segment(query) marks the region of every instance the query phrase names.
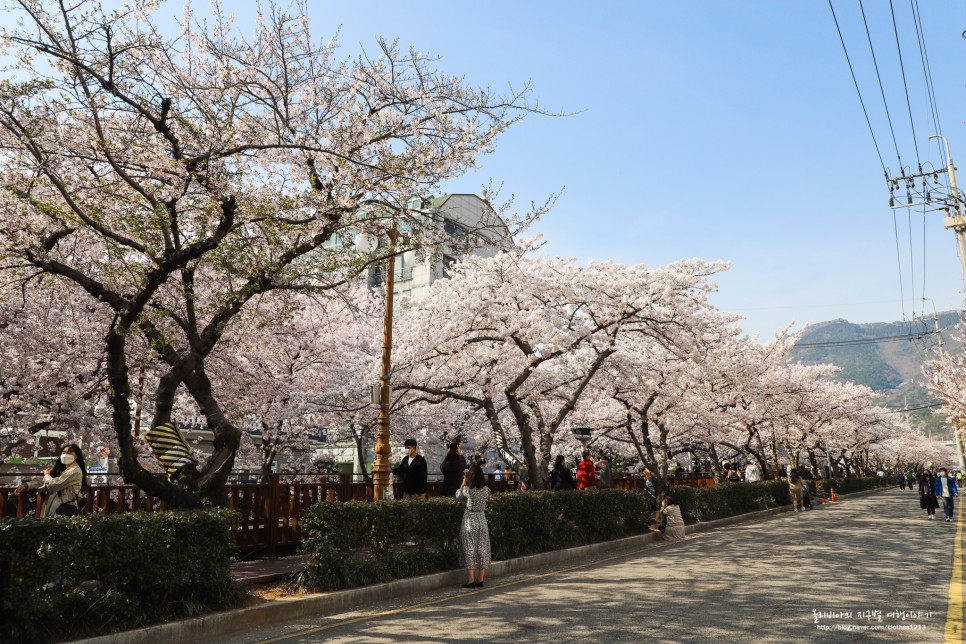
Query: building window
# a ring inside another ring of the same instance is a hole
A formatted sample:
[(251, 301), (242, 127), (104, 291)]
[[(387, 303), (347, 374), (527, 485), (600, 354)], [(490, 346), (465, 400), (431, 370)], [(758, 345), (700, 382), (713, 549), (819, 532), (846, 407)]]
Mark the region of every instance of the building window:
[(444, 219), (444, 231), (449, 234), (458, 237), (464, 237), (467, 233), (466, 229), (461, 226), (457, 223), (448, 219)]

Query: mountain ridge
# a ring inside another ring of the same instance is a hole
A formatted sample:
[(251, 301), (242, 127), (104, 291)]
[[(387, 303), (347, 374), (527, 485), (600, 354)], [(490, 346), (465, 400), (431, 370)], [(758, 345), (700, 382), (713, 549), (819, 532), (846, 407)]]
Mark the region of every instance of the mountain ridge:
[(947, 351), (956, 352), (962, 350), (962, 342), (951, 333), (960, 320), (959, 311), (945, 311), (937, 314), (940, 332), (937, 337), (934, 319), (917, 319), (913, 321), (854, 323), (842, 318), (817, 323), (807, 326), (789, 356), (789, 361), (807, 364), (831, 363), (841, 368), (838, 379), (868, 386), (882, 395), (882, 404), (895, 409), (925, 408), (907, 412), (911, 424), (924, 433), (937, 436), (946, 434), (942, 417), (932, 412), (937, 402), (921, 385), (924, 381), (923, 364), (936, 349), (940, 335)]

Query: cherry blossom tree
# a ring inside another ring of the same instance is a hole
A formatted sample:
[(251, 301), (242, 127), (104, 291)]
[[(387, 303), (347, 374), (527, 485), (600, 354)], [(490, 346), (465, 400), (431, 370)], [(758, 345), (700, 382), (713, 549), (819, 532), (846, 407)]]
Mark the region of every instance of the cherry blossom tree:
[(39, 292), (8, 287), (0, 289), (0, 432), (0, 461), (25, 446), (32, 454), (35, 434), (46, 429), (65, 431), (71, 441), (99, 447), (104, 443), (104, 430), (110, 420), (106, 410), (106, 375), (103, 350), (97, 338), (105, 331), (110, 321), (106, 309), (88, 301), (79, 302), (64, 288), (49, 288)]
[[(528, 103), (529, 87), (504, 96), (435, 70), (435, 60), (381, 40), (374, 54), (340, 60), (337, 45), (314, 40), (303, 13), (262, 7), (251, 37), (242, 36), (216, 1), (211, 20), (198, 21), (188, 8), (171, 38), (152, 12), (155, 2), (138, 0), (111, 13), (86, 0), (67, 5), (43, 0), (19, 0), (5, 16), (0, 43), (13, 58), (0, 81), (0, 267), (14, 278), (35, 286), (41, 276), (69, 283), (111, 313), (101, 343), (108, 383), (108, 400), (124, 478), (175, 507), (195, 507), (204, 499), (225, 503), (224, 485), (240, 443), (241, 431), (214, 392), (207, 362), (238, 315), (266, 292), (323, 291), (389, 255), (413, 246), (430, 248), (444, 236), (434, 222), (404, 206), (411, 195), (430, 196), (446, 180), (470, 168), (478, 156), (492, 151), (498, 134), (535, 108)], [(179, 486), (142, 468), (136, 458), (132, 429), (132, 341), (139, 336), (163, 364), (153, 395), (152, 423), (168, 423), (181, 388), (193, 398), (214, 433), (214, 453), (198, 470), (185, 471)], [(355, 252), (349, 242), (357, 231), (383, 236), (395, 226), (406, 232), (406, 245), (388, 246), (371, 256)]]
[(726, 268), (727, 264), (689, 260), (654, 269), (611, 262), (578, 267), (572, 261), (529, 258), (521, 251), (511, 251), (486, 259), (471, 256), (454, 268), (452, 279), (438, 282), (426, 298), (412, 304), (396, 330), (400, 345), (397, 355), (403, 386), (434, 401), (457, 400), (481, 412), (487, 420), (489, 436), (505, 461), (516, 469), (524, 462), (536, 489), (545, 487), (554, 447), (563, 427), (593, 379), (616, 351), (624, 335), (639, 335), (671, 347), (679, 336), (691, 333), (691, 320), (707, 307), (708, 277)]

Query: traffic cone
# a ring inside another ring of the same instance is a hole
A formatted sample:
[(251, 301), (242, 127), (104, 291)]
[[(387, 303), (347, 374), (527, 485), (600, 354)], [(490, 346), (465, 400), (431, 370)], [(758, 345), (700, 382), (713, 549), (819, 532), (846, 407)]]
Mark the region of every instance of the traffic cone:
[(836, 496), (833, 488), (831, 491), (831, 502), (834, 503), (836, 502)]
[(827, 504), (827, 500), (823, 492), (823, 495), (820, 501), (820, 504), (824, 505)]

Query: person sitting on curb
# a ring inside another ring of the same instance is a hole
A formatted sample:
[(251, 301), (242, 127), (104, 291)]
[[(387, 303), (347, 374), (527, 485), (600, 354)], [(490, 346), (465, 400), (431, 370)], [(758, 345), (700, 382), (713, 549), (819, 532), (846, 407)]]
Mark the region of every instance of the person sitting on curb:
[(665, 493), (661, 502), (661, 507), (657, 514), (664, 520), (664, 528), (662, 531), (662, 538), (667, 541), (674, 541), (684, 539), (686, 535), (685, 524), (678, 504), (675, 498), (669, 493)]

